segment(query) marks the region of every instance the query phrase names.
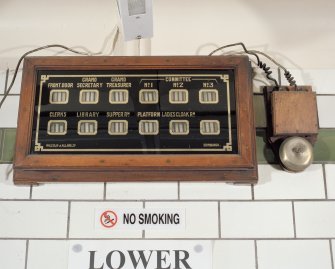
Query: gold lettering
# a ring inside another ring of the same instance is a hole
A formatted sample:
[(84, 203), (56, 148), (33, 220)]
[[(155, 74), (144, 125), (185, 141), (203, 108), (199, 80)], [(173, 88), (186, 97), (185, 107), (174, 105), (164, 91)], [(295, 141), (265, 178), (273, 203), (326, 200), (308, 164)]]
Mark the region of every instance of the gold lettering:
[(66, 117), (66, 112), (49, 112), (49, 117)]
[(175, 76), (167, 76), (169, 77), (165, 77), (165, 81), (168, 82), (191, 82), (192, 80), (192, 78), (191, 77)]
[(82, 80), (82, 82), (97, 82), (97, 77), (83, 77)]
[(61, 86), (63, 88), (73, 88), (73, 83), (62, 83)]
[(117, 118), (130, 117), (130, 112), (108, 112), (106, 113), (106, 117), (109, 117), (107, 118), (112, 117)]
[(80, 118), (85, 117), (98, 117), (100, 112), (77, 112), (76, 116)]
[(126, 82), (126, 77), (112, 77), (111, 80), (111, 82)]
[(109, 88), (130, 88), (132, 84), (130, 82), (128, 83), (106, 83), (108, 89)]
[(77, 83), (77, 87), (80, 88), (101, 88), (103, 85), (103, 83)]
[(48, 83), (48, 88), (60, 88), (61, 87), (61, 83)]
[(137, 112), (137, 117), (142, 117), (140, 118), (145, 117), (159, 117), (161, 116), (161, 112)]

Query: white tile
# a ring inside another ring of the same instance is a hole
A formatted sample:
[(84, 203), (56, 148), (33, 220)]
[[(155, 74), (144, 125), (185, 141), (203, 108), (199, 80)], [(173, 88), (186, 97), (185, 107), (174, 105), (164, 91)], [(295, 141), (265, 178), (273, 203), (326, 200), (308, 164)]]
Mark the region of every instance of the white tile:
[(327, 189), (327, 193), (328, 199), (335, 199), (335, 164), (328, 164), (330, 165), (325, 165), (326, 177)]
[(282, 170), (280, 166), (262, 165), (258, 165), (259, 181), (254, 187), (254, 193), (255, 199), (321, 199), (325, 198), (324, 182), (323, 177), (323, 170), (322, 165), (315, 164), (307, 168), (304, 172), (296, 173), (290, 173)]
[(96, 229), (95, 224), (96, 210), (100, 208), (108, 208), (112, 210), (114, 208), (143, 208), (143, 203), (139, 202), (71, 202), (70, 228), (70, 232), (69, 234), (70, 238), (142, 238), (142, 230), (110, 230)]
[[(332, 78), (335, 77), (335, 69), (305, 69), (301, 70), (297, 69), (291, 69), (289, 70), (294, 77), (298, 85), (311, 85), (315, 91), (319, 94), (335, 94), (335, 87)], [(284, 76), (284, 72), (282, 72), (282, 85), (288, 85), (288, 83)]]
[(3, 94), (5, 89), (6, 73), (6, 71), (4, 70), (0, 70), (0, 94)]
[(319, 124), (320, 128), (335, 128), (335, 117), (332, 115), (335, 115), (335, 96), (317, 96), (318, 115), (319, 119)]
[(281, 241), (273, 240), (266, 241), (257, 241), (258, 269), (307, 269), (313, 269), (318, 268), (327, 269), (331, 269), (331, 261), (329, 244), (329, 240), (279, 240)]
[[(20, 94), (21, 90), (22, 73), (22, 70), (19, 70), (16, 77), (15, 81), (12, 88), (10, 92), (10, 94)], [(8, 81), (8, 88), (12, 80), (13, 77), (14, 71), (11, 71), (9, 74)]]
[(221, 236), (224, 238), (286, 238), (294, 236), (292, 212), (291, 202), (221, 202)]
[(178, 187), (177, 182), (130, 182), (122, 183), (116, 182), (118, 183), (108, 183), (106, 193), (106, 199), (114, 199), (125, 200), (129, 199), (140, 200), (152, 200), (157, 199), (161, 200), (168, 199), (178, 199)]
[(44, 184), (36, 186), (33, 186), (32, 195), (32, 199), (86, 199), (103, 199), (104, 185), (103, 183), (57, 183), (51, 184), (47, 183), (49, 184)]
[(237, 199), (242, 200), (246, 199), (247, 200), (252, 198), (251, 191), (251, 185), (237, 185), (229, 184), (221, 182), (180, 182), (180, 199), (199, 199), (197, 200), (206, 199)]
[[(7, 128), (16, 127), (17, 125), (17, 120), (19, 101), (19, 96), (7, 96), (7, 97), (0, 110), (0, 128)], [(0, 99), (2, 99), (3, 95), (0, 95)]]
[(30, 186), (15, 186), (13, 182), (13, 169), (11, 164), (0, 164), (0, 199), (29, 199), (30, 191)]
[(184, 230), (146, 230), (145, 234), (146, 238), (218, 238), (218, 204), (215, 202), (149, 202), (145, 204), (145, 208), (169, 208), (171, 209), (176, 208), (181, 210), (185, 208), (185, 215), (186, 221)]
[(27, 269), (64, 269), (68, 268), (69, 241), (63, 240), (31, 240), (29, 243)]
[(5, 269), (24, 269), (25, 263), (26, 245), (26, 241), (24, 240), (0, 240), (0, 268)]
[(314, 201), (312, 202), (295, 202), (295, 217), (296, 229), (297, 237), (308, 238), (314, 238), (312, 237), (322, 238), (335, 237), (335, 202), (322, 201), (320, 202)]
[(9, 238), (61, 238), (66, 236), (67, 224), (67, 216), (68, 202), (50, 202), (24, 201), (0, 201), (0, 237)]
[(213, 269), (223, 269), (221, 268), (228, 269), (255, 269), (255, 256), (254, 241), (248, 240), (216, 240), (213, 244)]

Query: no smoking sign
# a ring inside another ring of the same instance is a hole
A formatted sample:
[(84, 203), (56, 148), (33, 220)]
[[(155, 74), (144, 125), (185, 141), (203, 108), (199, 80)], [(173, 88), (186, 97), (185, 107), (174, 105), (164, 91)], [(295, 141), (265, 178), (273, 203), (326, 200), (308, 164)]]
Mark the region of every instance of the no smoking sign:
[(114, 227), (117, 223), (118, 219), (117, 214), (115, 212), (110, 210), (107, 210), (103, 212), (100, 217), (100, 222), (102, 226), (106, 228), (110, 228)]

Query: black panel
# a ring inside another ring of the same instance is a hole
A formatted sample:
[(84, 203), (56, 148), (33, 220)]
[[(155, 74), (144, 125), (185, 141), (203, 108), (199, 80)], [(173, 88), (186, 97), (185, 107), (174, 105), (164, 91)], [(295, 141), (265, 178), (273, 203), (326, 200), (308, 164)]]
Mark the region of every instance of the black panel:
[[(146, 154), (186, 154), (190, 153), (205, 154), (238, 154), (237, 139), (236, 106), (233, 70), (168, 70), (84, 71), (52, 71), (44, 70), (37, 71), (37, 78), (34, 119), (31, 153), (56, 154), (62, 153), (117, 154), (141, 153)], [(138, 124), (140, 120), (159, 120), (159, 133), (155, 135), (140, 135)], [(170, 135), (169, 130), (169, 124), (170, 120), (189, 120), (189, 135)], [(159, 104), (140, 104), (139, 99), (139, 93), (140, 89), (157, 89), (159, 93)], [(124, 135), (109, 135), (108, 130), (108, 124), (109, 120), (128, 120), (128, 133)], [(215, 120), (220, 122), (220, 135), (204, 135), (200, 133), (200, 120)], [(170, 104), (169, 99), (169, 90), (179, 88), (188, 90), (189, 99), (187, 104)], [(215, 104), (200, 104), (199, 99), (199, 89), (218, 89), (219, 102)], [(109, 91), (114, 89), (125, 89), (129, 91), (129, 102), (125, 104), (110, 104), (109, 99)], [(96, 135), (78, 135), (78, 124), (79, 120), (96, 120), (98, 129)], [(97, 104), (82, 104), (78, 101), (81, 89), (96, 89), (99, 93), (99, 100)], [(63, 135), (50, 135), (47, 131), (49, 120), (65, 120), (67, 124), (67, 132)], [(68, 104), (50, 104), (50, 91), (57, 89), (66, 89), (69, 93)], [(80, 112), (91, 112), (90, 116)]]

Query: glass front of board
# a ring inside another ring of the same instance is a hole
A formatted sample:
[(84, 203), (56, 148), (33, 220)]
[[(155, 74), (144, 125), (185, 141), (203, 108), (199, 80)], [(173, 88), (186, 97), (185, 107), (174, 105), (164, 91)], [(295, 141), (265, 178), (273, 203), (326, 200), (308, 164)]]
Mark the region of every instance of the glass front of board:
[(47, 70), (39, 70), (36, 74), (36, 89), (32, 137), (30, 154), (38, 154), (168, 154), (237, 154), (238, 150), (234, 70), (229, 69), (219, 70), (161, 70), (105, 70), (101, 71)]

